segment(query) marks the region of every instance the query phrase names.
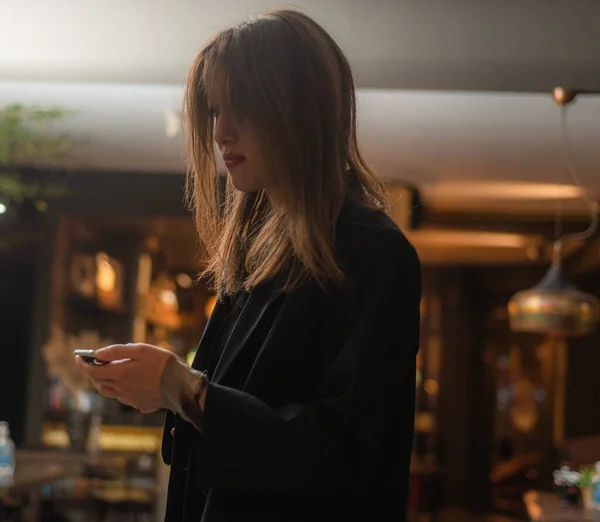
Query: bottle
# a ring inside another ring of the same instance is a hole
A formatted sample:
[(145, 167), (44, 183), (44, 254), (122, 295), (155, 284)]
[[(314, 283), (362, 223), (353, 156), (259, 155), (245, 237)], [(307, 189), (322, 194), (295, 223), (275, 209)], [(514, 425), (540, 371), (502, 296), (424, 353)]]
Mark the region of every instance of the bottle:
[(579, 472), (579, 480), (578, 482), (581, 493), (582, 500), (583, 498), (584, 507), (589, 509), (594, 507), (594, 504), (592, 488), (592, 479), (595, 474), (595, 468), (591, 466), (581, 466)]
[(592, 499), (594, 506), (600, 505), (600, 462), (596, 462), (595, 467), (595, 473), (592, 478), (591, 481), (592, 495)]
[(4, 421), (0, 421), (0, 478), (9, 477), (13, 475), (15, 467), (15, 446), (10, 436), (10, 432), (8, 423)]

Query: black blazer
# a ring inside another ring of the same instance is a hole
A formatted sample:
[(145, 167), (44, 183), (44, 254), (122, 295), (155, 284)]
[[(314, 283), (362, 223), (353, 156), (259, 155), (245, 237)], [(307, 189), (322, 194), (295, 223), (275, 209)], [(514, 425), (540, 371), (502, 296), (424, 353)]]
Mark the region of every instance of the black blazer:
[[(336, 255), (348, 282), (326, 292), (311, 280), (289, 294), (281, 294), (274, 285), (265, 284), (252, 291), (213, 374), (206, 398), (202, 434), (178, 416), (168, 413), (163, 440), (163, 460), (171, 465), (166, 522), (279, 522), (404, 521), (414, 423), (416, 359), (419, 343), (421, 282), (419, 260), (411, 244), (386, 214), (349, 202), (343, 209), (337, 226)], [(233, 303), (228, 299), (216, 305), (202, 339), (193, 366), (205, 370), (214, 340)]]

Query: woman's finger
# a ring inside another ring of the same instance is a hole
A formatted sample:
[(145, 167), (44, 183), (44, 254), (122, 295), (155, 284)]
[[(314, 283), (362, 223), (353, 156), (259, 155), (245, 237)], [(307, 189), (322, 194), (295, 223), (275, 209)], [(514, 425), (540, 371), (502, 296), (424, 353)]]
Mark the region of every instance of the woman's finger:
[(94, 381), (94, 385), (98, 391), (101, 395), (107, 398), (119, 398), (120, 394), (119, 394), (118, 390), (111, 386), (103, 383), (98, 383)]
[(135, 344), (117, 345), (113, 345), (100, 349), (95, 352), (95, 356), (104, 361), (112, 361), (135, 360), (143, 356), (146, 345), (137, 343)]
[(84, 362), (78, 355), (76, 362), (80, 370), (96, 381), (107, 380), (122, 380), (126, 377), (127, 369), (125, 368), (130, 361), (121, 361), (103, 365), (94, 365)]

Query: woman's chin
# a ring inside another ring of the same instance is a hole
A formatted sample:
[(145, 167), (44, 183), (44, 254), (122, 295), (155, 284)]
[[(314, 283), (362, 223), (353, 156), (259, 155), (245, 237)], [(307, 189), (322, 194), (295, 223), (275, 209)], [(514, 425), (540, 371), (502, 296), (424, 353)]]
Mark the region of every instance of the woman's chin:
[(255, 182), (247, 177), (236, 175), (232, 175), (230, 171), (229, 175), (231, 179), (232, 184), (235, 189), (241, 192), (248, 193), (256, 192), (261, 190), (265, 187), (260, 186), (260, 184)]

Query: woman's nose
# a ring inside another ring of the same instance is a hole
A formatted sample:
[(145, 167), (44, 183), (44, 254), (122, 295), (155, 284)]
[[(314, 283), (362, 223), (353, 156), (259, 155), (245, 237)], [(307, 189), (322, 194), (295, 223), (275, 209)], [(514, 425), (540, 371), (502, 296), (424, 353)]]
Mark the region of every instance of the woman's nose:
[(233, 124), (227, 117), (222, 114), (218, 114), (215, 118), (214, 125), (214, 138), (216, 143), (221, 147), (227, 144), (231, 144), (237, 140), (237, 132)]

